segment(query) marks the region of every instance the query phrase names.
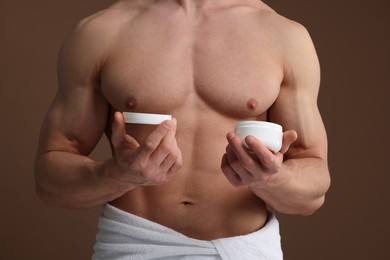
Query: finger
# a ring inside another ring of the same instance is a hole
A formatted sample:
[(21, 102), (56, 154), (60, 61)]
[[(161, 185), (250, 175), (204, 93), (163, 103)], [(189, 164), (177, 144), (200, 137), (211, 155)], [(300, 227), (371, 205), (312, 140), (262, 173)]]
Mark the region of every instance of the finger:
[(168, 155), (160, 165), (160, 172), (165, 174), (166, 173), (170, 170), (173, 165), (177, 162), (178, 158), (178, 151), (175, 152), (177, 153), (173, 153), (169, 154)]
[(258, 164), (254, 159), (247, 149), (243, 146), (242, 142), (237, 134), (233, 133), (229, 133), (227, 136), (230, 145), (228, 146), (227, 151), (232, 150), (232, 152), (228, 152), (228, 157), (229, 161), (234, 159), (231, 154), (234, 153), (234, 154), (238, 160), (243, 169), (245, 169), (245, 172), (244, 172), (236, 166), (236, 163), (234, 163), (233, 168), (235, 168), (240, 171), (236, 172), (239, 173), (249, 173), (258, 171), (260, 168)]
[[(248, 180), (254, 176), (251, 172), (247, 170), (243, 164), (236, 155), (232, 148), (229, 146), (226, 153), (227, 157), (230, 167), (234, 170), (237, 175), (239, 175), (240, 179), (244, 182), (247, 180)], [(250, 168), (255, 168), (253, 167), (247, 167)]]
[(282, 145), (280, 152), (281, 153), (283, 154), (287, 152), (291, 144), (297, 140), (298, 136), (296, 131), (292, 130), (287, 130), (289, 131), (284, 132), (283, 136), (283, 140)]
[(238, 174), (231, 168), (231, 167), (228, 160), (227, 155), (228, 154), (224, 154), (222, 158), (221, 165), (222, 172), (223, 172), (225, 176), (228, 180), (233, 186), (237, 187), (242, 185), (242, 181)]
[(175, 161), (168, 161), (169, 159), (168, 160), (169, 156), (163, 163), (160, 170), (161, 172), (159, 180), (157, 184), (160, 185), (168, 182), (174, 177), (176, 172), (181, 168), (182, 164), (182, 159), (180, 150), (178, 150), (178, 153)]
[(115, 112), (112, 126), (111, 141), (115, 149), (122, 148), (124, 147), (122, 146), (130, 146), (133, 148), (135, 148), (139, 146), (138, 142), (133, 138), (129, 135), (126, 134), (125, 124), (124, 121), (123, 114), (120, 112)]
[(245, 140), (246, 142), (260, 162), (264, 170), (267, 170), (267, 172), (275, 172), (278, 168), (279, 170), (280, 166), (281, 162), (279, 162), (278, 157), (272, 152), (262, 143), (256, 138), (252, 136), (248, 136)]
[(153, 152), (157, 149), (161, 142), (164, 138), (174, 126), (171, 120), (166, 120), (159, 125), (146, 139), (140, 146), (139, 151), (139, 156), (142, 158), (149, 158)]
[(123, 115), (119, 112), (115, 112), (112, 127), (111, 141), (114, 146), (115, 147), (119, 146), (123, 141), (124, 140), (125, 128), (124, 124)]
[(172, 126), (171, 128), (161, 141), (157, 148), (154, 150), (150, 158), (153, 161), (158, 164), (160, 164), (164, 162), (168, 157), (172, 157), (177, 159), (177, 155), (178, 149), (175, 136), (176, 134), (176, 119), (172, 119)]
[(182, 156), (181, 151), (182, 150), (178, 149), (178, 154), (176, 162), (174, 163), (168, 171), (167, 173), (170, 174), (172, 174), (176, 172), (181, 168), (183, 163), (182, 162)]

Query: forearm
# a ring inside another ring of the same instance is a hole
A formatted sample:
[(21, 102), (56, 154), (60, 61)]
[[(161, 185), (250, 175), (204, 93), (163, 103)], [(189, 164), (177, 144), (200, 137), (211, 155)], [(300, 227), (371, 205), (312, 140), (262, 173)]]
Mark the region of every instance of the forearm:
[(112, 200), (120, 196), (135, 187), (122, 182), (115, 175), (115, 166), (113, 160), (109, 160), (101, 162), (96, 162), (85, 156), (66, 152), (57, 151), (53, 151), (41, 155), (37, 159), (35, 167), (36, 185), (37, 193), (43, 201), (50, 205), (71, 208), (90, 208)]
[(261, 198), (273, 209), (281, 213), (290, 214), (310, 215), (320, 207), (321, 207), (324, 201), (325, 194), (329, 187), (330, 183), (330, 179), (326, 161), (318, 158), (304, 158), (300, 159), (291, 159), (284, 162), (279, 172), (271, 176), (264, 182), (251, 187), (252, 191)]

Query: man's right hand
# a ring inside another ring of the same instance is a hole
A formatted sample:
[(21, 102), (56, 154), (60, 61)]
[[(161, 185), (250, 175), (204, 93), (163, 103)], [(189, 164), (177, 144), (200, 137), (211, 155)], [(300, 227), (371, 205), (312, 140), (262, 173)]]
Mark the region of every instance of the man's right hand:
[(114, 120), (112, 130), (111, 140), (115, 153), (113, 160), (119, 170), (119, 180), (135, 186), (145, 186), (160, 185), (166, 183), (173, 178), (174, 174), (178, 171), (182, 164), (182, 157), (181, 152), (177, 145), (175, 134), (176, 134), (176, 119), (168, 120), (161, 123), (146, 139), (141, 145), (132, 137), (125, 132), (125, 125), (122, 113), (116, 112), (114, 116)]

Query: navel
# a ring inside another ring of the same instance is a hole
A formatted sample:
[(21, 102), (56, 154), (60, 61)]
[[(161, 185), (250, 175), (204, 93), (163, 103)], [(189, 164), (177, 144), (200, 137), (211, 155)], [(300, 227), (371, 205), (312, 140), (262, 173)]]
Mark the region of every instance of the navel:
[(130, 97), (126, 102), (126, 108), (130, 110), (132, 110), (136, 109), (137, 105), (137, 101), (135, 97)]
[(251, 98), (247, 101), (247, 107), (248, 109), (253, 111), (256, 110), (257, 106), (258, 108), (258, 103), (255, 99)]
[(187, 201), (182, 201), (180, 204), (187, 207), (195, 205), (191, 202)]

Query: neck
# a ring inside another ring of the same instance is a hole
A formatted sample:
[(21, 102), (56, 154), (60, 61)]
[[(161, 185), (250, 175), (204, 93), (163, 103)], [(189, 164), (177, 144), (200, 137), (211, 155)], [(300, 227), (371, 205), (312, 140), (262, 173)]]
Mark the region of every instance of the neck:
[(199, 13), (207, 9), (209, 9), (221, 7), (228, 5), (231, 1), (225, 0), (176, 0), (177, 3), (182, 6), (184, 10), (188, 13), (198, 14)]

